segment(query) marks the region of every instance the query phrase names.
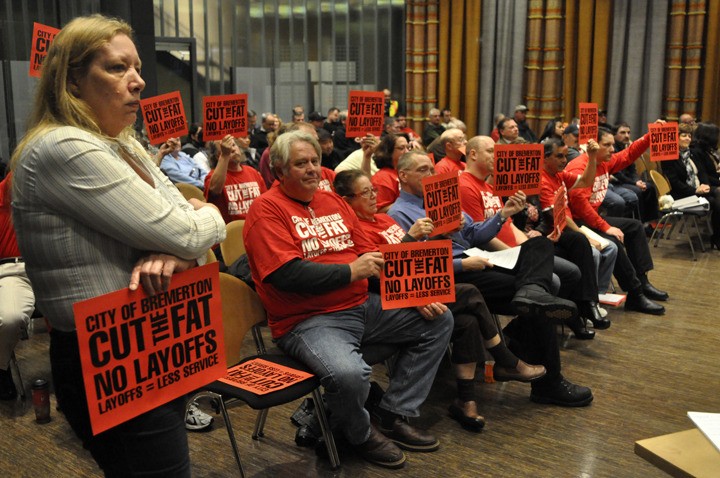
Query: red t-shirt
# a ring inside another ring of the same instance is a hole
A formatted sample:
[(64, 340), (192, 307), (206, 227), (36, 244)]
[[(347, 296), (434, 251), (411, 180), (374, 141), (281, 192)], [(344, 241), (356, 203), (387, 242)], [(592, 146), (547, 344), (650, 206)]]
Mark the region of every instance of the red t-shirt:
[[(494, 194), (494, 190), (493, 186), (479, 179), (470, 173), (466, 172), (459, 176), (459, 187), (462, 209), (475, 221), (483, 221), (500, 212), (504, 205), (502, 199)], [(502, 226), (496, 237), (511, 248), (518, 245), (511, 226), (512, 222), (510, 217)]]
[(12, 173), (9, 173), (0, 183), (0, 258), (4, 258), (17, 257), (21, 256), (17, 243), (16, 236), (12, 222), (11, 209), (11, 179)]
[(331, 192), (334, 192), (334, 188), (333, 184), (335, 179), (336, 174), (334, 170), (321, 166), (321, 179), (319, 182), (318, 189)]
[(221, 213), (226, 223), (236, 220), (245, 219), (250, 207), (254, 200), (267, 190), (264, 181), (259, 173), (251, 167), (247, 166), (243, 166), (240, 171), (234, 171), (228, 170), (224, 186), (221, 194), (215, 195), (210, 193), (209, 183), (215, 171), (211, 170), (207, 175), (205, 179), (205, 196), (207, 200), (217, 206)]
[(572, 214), (568, 202), (568, 191), (574, 186), (578, 176), (572, 173), (561, 171), (555, 175), (551, 175), (543, 169), (541, 171), (541, 191), (540, 198), (541, 208), (544, 209), (554, 206), (555, 196), (558, 190), (562, 188), (566, 190), (565, 197), (566, 197), (565, 206), (566, 217), (572, 219)]
[(281, 187), (274, 187), (254, 201), (246, 220), (243, 235), (251, 269), (258, 293), (268, 313), (268, 322), (274, 339), (280, 337), (306, 318), (320, 314), (343, 310), (362, 304), (367, 298), (367, 280), (355, 281), (338, 289), (322, 293), (298, 293), (281, 291), (265, 281), (269, 275), (291, 260), (297, 259), (327, 264), (350, 264), (360, 255), (377, 249), (362, 230), (357, 217), (344, 200), (335, 194), (320, 190), (316, 191), (312, 201), (306, 206), (286, 196)]
[(360, 218), (360, 225), (369, 239), (378, 245), (385, 244), (400, 244), (406, 233), (391, 217), (383, 213), (379, 213), (374, 216), (375, 222)]
[(443, 174), (447, 173), (451, 171), (455, 171), (459, 174), (463, 172), (466, 167), (466, 163), (461, 161), (455, 161), (446, 156), (435, 165), (435, 170), (436, 174)]
[(378, 210), (391, 206), (399, 196), (399, 181), (397, 171), (393, 168), (381, 168), (371, 179), (372, 184), (377, 190), (377, 206)]
[[(598, 161), (594, 183), (592, 187), (582, 188), (576, 188), (569, 191), (570, 203), (573, 215), (593, 228), (605, 233), (611, 226), (598, 214), (598, 209), (602, 203), (607, 193), (610, 175), (627, 167), (635, 161), (649, 146), (650, 138), (649, 133), (634, 142), (627, 148), (617, 153), (613, 154), (608, 162), (602, 162)], [(568, 163), (564, 172), (581, 175), (588, 163), (588, 154), (582, 154)]]

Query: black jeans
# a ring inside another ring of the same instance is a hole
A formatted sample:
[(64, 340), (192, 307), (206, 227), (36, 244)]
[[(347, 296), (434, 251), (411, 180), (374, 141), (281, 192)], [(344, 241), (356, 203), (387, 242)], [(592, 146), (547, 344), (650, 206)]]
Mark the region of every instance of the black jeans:
[(551, 290), (554, 261), (554, 244), (545, 237), (536, 237), (522, 243), (517, 265), (511, 270), (495, 267), (477, 271), (465, 271), (457, 273), (455, 277), (457, 283), (469, 283), (475, 285), (481, 292), (488, 304), (490, 310), (502, 313), (509, 304), (517, 290), (526, 285), (533, 284), (538, 285), (548, 292)]
[(75, 433), (90, 452), (107, 477), (128, 477), (132, 476), (155, 477), (190, 477), (189, 451), (184, 417), (185, 411), (184, 396), (145, 413), (113, 428), (93, 436), (89, 416), (76, 333), (70, 333), (51, 330), (50, 356), (53, 380), (58, 404)]
[(561, 277), (562, 283), (561, 289), (567, 289), (567, 295), (559, 294), (563, 297), (567, 297), (577, 301), (598, 301), (598, 289), (597, 272), (592, 254), (592, 247), (583, 234), (566, 228), (562, 233), (559, 240), (555, 245), (555, 251), (556, 255), (563, 258), (576, 265), (579, 269), (581, 273), (581, 278), (573, 284), (567, 284), (565, 280)]
[(622, 243), (615, 237), (596, 230), (597, 233), (615, 243), (619, 249), (613, 273), (622, 289), (627, 292), (635, 290), (642, 286), (637, 274), (646, 274), (654, 267), (643, 225), (639, 220), (633, 219), (613, 217), (604, 217), (608, 224), (621, 230), (625, 236)]

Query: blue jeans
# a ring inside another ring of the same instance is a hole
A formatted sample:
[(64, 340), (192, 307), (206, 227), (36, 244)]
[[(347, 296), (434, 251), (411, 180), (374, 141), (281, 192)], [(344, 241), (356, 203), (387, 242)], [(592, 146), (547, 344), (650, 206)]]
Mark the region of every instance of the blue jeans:
[(638, 198), (636, 194), (628, 189), (622, 188), (611, 183), (608, 187), (605, 198), (602, 204), (607, 216), (618, 217), (632, 217), (634, 211), (638, 211)]
[(608, 246), (601, 251), (599, 251), (594, 247), (592, 248), (593, 258), (595, 263), (598, 276), (598, 289), (599, 293), (606, 293), (609, 287), (618, 252), (617, 246), (611, 241)]
[(306, 364), (320, 379), (324, 389), (332, 427), (342, 431), (351, 444), (356, 445), (366, 441), (370, 433), (370, 416), (363, 406), (368, 396), (371, 367), (363, 360), (360, 345), (383, 344), (397, 346), (398, 350), (389, 386), (380, 404), (382, 409), (404, 416), (419, 416), (418, 409), (428, 395), (439, 364), (448, 344), (453, 327), (453, 318), (449, 311), (433, 320), (424, 320), (414, 308), (382, 310), (379, 295), (369, 294), (368, 300), (361, 305), (347, 310), (313, 316), (296, 325), (292, 330), (277, 340), (277, 344), (284, 352)]

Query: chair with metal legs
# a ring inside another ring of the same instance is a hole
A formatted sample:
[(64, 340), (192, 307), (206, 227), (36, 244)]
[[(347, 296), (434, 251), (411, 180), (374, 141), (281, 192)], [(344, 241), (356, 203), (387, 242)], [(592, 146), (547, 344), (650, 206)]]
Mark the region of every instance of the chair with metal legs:
[[(308, 368), (298, 361), (286, 355), (267, 353), (258, 338), (259, 332), (255, 328), (266, 320), (266, 313), (258, 296), (249, 286), (239, 279), (228, 274), (220, 273), (220, 282), (226, 355), (228, 368), (259, 358), (277, 365), (304, 372), (312, 373)], [(320, 388), (320, 382), (317, 376), (312, 376), (281, 390), (260, 395), (248, 390), (219, 381), (213, 382), (192, 397), (191, 401), (204, 397), (215, 400), (223, 416), (233, 451), (241, 476), (245, 476), (235, 436), (225, 404), (239, 399), (258, 412), (252, 438), (257, 439), (263, 436), (263, 428), (270, 408), (299, 399), (311, 393), (315, 402), (321, 429), (332, 468), (336, 470), (339, 466), (338, 453), (324, 408)], [(247, 332), (253, 330), (254, 341), (259, 354), (241, 358), (240, 348)]]

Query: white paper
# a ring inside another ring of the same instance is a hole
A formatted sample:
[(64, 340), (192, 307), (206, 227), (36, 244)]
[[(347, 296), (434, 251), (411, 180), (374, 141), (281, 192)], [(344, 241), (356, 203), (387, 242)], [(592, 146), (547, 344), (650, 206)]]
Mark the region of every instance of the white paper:
[(687, 413), (690, 418), (711, 443), (714, 445), (716, 449), (720, 452), (720, 413), (714, 413), (696, 412), (688, 411)]
[(511, 248), (499, 251), (487, 251), (474, 247), (464, 251), (465, 254), (470, 257), (481, 257), (489, 260), (494, 266), (501, 267), (508, 269), (513, 269), (517, 262), (520, 251), (520, 246), (516, 246)]
[(604, 293), (606, 294), (599, 294), (599, 302), (606, 305), (619, 306), (627, 297), (623, 294)]

